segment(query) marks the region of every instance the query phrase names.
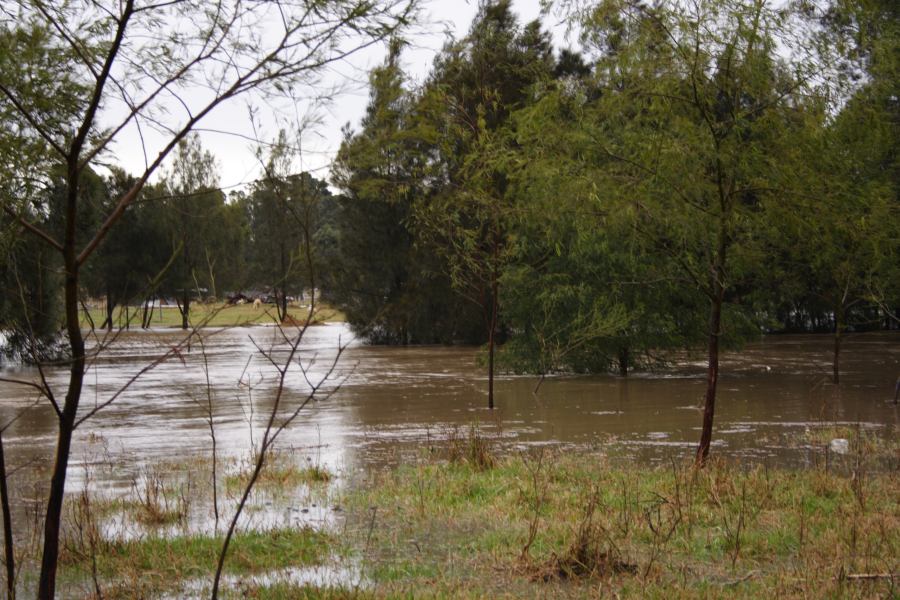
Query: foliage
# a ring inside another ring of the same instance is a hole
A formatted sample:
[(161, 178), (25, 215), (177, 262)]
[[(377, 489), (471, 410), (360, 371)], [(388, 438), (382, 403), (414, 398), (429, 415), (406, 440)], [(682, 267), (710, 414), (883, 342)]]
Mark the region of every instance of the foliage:
[(326, 273), (325, 296), (343, 310), (354, 329), (374, 342), (399, 344), (468, 341), (479, 340), (477, 316), (450, 292), (450, 282), (434, 249), (420, 243), (412, 228), (413, 204), (427, 193), (426, 172), (428, 156), (427, 133), (419, 130), (415, 121), (414, 101), (403, 88), (404, 77), (399, 65), (402, 44), (395, 40), (385, 64), (371, 73), (370, 101), (359, 132), (355, 133), (348, 128), (333, 167), (333, 180), (346, 194), (339, 198), (334, 230), (335, 259)]
[(248, 271), (253, 275), (248, 284), (257, 289), (271, 290), (275, 298), (280, 321), (287, 319), (287, 299), (289, 295), (301, 295), (304, 288), (313, 287), (312, 272), (320, 272), (320, 258), (313, 248), (326, 244), (328, 219), (334, 210), (331, 194), (325, 182), (314, 178), (308, 172), (291, 176), (291, 157), (286, 135), (283, 130), (271, 151), (265, 170), (265, 177), (255, 184), (243, 204), (249, 228)]

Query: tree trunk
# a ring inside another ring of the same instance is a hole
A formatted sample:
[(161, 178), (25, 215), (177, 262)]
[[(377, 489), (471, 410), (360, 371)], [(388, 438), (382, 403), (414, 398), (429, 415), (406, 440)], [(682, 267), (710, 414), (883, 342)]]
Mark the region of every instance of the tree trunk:
[(843, 311), (843, 307), (839, 307), (835, 312), (834, 344), (833, 351), (833, 383), (837, 386), (840, 382), (840, 355), (843, 331), (845, 327)]
[(627, 377), (628, 373), (629, 365), (629, 351), (627, 346), (620, 347), (619, 354), (618, 362), (619, 370), (619, 375), (623, 377)]
[(67, 422), (60, 421), (60, 426), (54, 470), (52, 475), (50, 492), (44, 528), (44, 544), (38, 593), (38, 599), (43, 600), (50, 600), (54, 597), (59, 545), (59, 536), (68, 462), (73, 434), (73, 427), (74, 417)]
[(536, 396), (541, 386), (545, 379), (546, 374), (542, 371), (540, 374), (540, 377), (535, 387), (532, 392), (532, 394)]
[(284, 287), (286, 284), (287, 273), (286, 256), (285, 244), (283, 239), (280, 245), (280, 278), (282, 287), (279, 296), (279, 291), (277, 287), (275, 288), (276, 300), (276, 305), (279, 322), (284, 323), (287, 317), (287, 312), (286, 291)]
[(54, 599), (59, 550), (59, 537), (68, 462), (83, 382), (85, 364), (84, 343), (78, 320), (78, 266), (76, 262), (74, 235), (75, 190), (70, 189), (69, 214), (64, 256), (66, 270), (65, 289), (65, 310), (67, 330), (71, 354), (70, 380), (59, 419), (59, 429), (55, 460), (51, 478), (47, 509), (44, 525), (44, 543), (37, 595), (39, 600), (50, 600)]
[(4, 535), (4, 543), (7, 581), (7, 595), (9, 600), (15, 599), (15, 559), (12, 527), (7, 482), (7, 475), (2, 438), (2, 431), (0, 431), (0, 505), (2, 505), (2, 512)]
[(91, 334), (96, 330), (95, 323), (91, 315), (88, 307), (84, 301), (80, 300), (81, 307), (84, 313), (84, 320), (88, 323)]
[(186, 289), (183, 294), (183, 301), (181, 306), (182, 326), (181, 326), (183, 330), (188, 329), (189, 325), (190, 296), (190, 292)]
[(495, 405), (494, 400), (494, 365), (497, 321), (498, 317), (498, 306), (499, 302), (498, 295), (498, 282), (496, 273), (492, 273), (491, 290), (491, 310), (489, 322), (489, 337), (488, 342), (489, 348), (488, 374), (489, 378), (488, 385), (488, 409), (493, 410)]
[(697, 449), (695, 464), (699, 466), (704, 466), (709, 456), (713, 427), (719, 367), (719, 343), (721, 332), (722, 307), (724, 302), (725, 292), (725, 267), (727, 243), (724, 225), (720, 226), (717, 249), (711, 271), (708, 353), (707, 386), (700, 443)]
[(489, 343), (488, 380), (488, 408), (493, 411), (494, 408), (494, 343), (495, 345), (493, 325), (489, 334)]
[(114, 304), (111, 292), (107, 289), (106, 299), (107, 297), (106, 306), (106, 320), (102, 326), (101, 324), (101, 329), (105, 327), (108, 331), (112, 331), (113, 327), (113, 320)]
[(719, 365), (719, 344), (721, 317), (722, 300), (718, 297), (711, 301), (709, 324), (710, 330), (708, 344), (708, 358), (707, 385), (701, 437), (697, 452), (696, 460), (697, 464), (702, 466), (708, 458), (711, 442), (713, 426)]

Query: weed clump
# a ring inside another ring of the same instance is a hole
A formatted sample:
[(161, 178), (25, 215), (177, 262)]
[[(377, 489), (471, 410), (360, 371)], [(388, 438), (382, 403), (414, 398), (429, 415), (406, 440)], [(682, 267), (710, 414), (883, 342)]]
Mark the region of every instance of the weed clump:
[(492, 440), (483, 434), (478, 426), (474, 424), (469, 427), (467, 435), (461, 435), (458, 428), (451, 429), (448, 438), (448, 462), (458, 464), (467, 464), (479, 471), (489, 470), (495, 467), (497, 463), (497, 459), (493, 446)]
[(618, 551), (607, 535), (605, 530), (594, 518), (599, 501), (599, 495), (595, 492), (589, 498), (581, 520), (575, 532), (574, 539), (563, 554), (553, 552), (547, 561), (538, 567), (533, 579), (548, 582), (556, 580), (584, 579), (598, 577), (602, 578), (617, 574), (635, 575), (638, 571), (638, 566), (622, 559)]
[(329, 483), (333, 478), (332, 473), (326, 468), (320, 465), (316, 464), (314, 465), (310, 465), (299, 470), (299, 475), (302, 480), (311, 483)]
[[(265, 466), (259, 475), (256, 485), (266, 490), (290, 490), (302, 485), (329, 483), (334, 478), (334, 474), (326, 467), (317, 463), (313, 463), (307, 458), (308, 464), (302, 466), (297, 464), (289, 453), (279, 452), (272, 452), (267, 459)], [(224, 477), (224, 482), (226, 490), (233, 492), (243, 489), (249, 479), (253, 464), (251, 457), (248, 461), (247, 468)]]
[(148, 467), (141, 470), (139, 477), (132, 482), (133, 506), (135, 519), (143, 525), (160, 526), (182, 523), (187, 519), (191, 502), (191, 486), (190, 481), (177, 487), (167, 486), (162, 473), (158, 468)]

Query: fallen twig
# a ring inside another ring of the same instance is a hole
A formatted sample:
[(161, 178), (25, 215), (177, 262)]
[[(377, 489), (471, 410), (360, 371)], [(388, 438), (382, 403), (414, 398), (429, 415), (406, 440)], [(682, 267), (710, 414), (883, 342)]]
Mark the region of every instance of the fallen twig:
[(844, 575), (842, 579), (853, 580), (864, 580), (887, 579), (892, 579), (896, 577), (900, 574), (896, 573), (861, 573), (859, 574), (852, 574)]
[(728, 587), (735, 586), (746, 581), (750, 579), (758, 574), (758, 570), (752, 570), (742, 577), (735, 580), (729, 581), (721, 584)]

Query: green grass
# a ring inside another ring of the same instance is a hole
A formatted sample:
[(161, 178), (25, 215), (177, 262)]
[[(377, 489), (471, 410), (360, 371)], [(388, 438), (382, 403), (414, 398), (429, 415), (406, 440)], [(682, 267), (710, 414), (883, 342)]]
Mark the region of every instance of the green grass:
[[(277, 318), (276, 308), (272, 305), (264, 305), (256, 309), (252, 304), (236, 305), (191, 303), (190, 322), (211, 327), (236, 326), (275, 323)], [(175, 305), (154, 311), (151, 327), (181, 327), (181, 315)], [(114, 311), (114, 323), (116, 327), (121, 327), (130, 322), (131, 327), (140, 327), (142, 310), (138, 307), (129, 307), (127, 318), (124, 307), (117, 307)], [(341, 312), (326, 305), (319, 303), (314, 321), (318, 323), (329, 322), (342, 322), (346, 319)], [(288, 313), (296, 322), (304, 322), (309, 309), (296, 306), (289, 306)], [(100, 326), (106, 318), (105, 309), (93, 308), (88, 311), (96, 327)], [(90, 322), (82, 311), (81, 322), (83, 327), (90, 327)]]
[[(833, 472), (750, 469), (718, 461), (697, 472), (689, 464), (663, 467), (613, 466), (598, 457), (575, 454), (546, 454), (539, 469), (536, 460), (519, 457), (501, 458), (492, 470), (465, 463), (423, 463), (386, 472), (346, 499), (360, 537), (369, 540), (370, 571), (378, 597), (443, 595), (449, 597), (577, 597), (599, 589), (632, 598), (879, 597), (896, 593), (885, 578), (872, 581), (846, 579), (846, 575), (896, 572), (900, 563), (900, 486), (896, 472), (837, 474)], [(536, 523), (534, 540), (527, 552), (523, 552), (531, 523)], [(376, 527), (369, 532), (374, 511)]]
[[(155, 595), (166, 590), (177, 590), (184, 582), (200, 578), (212, 578), (222, 543), (222, 536), (193, 535), (178, 537), (160, 537), (152, 536), (130, 541), (107, 541), (98, 545), (96, 555), (98, 571), (112, 597), (140, 597), (144, 594)], [(225, 572), (232, 574), (243, 574), (269, 572), (290, 567), (320, 564), (329, 556), (334, 542), (330, 535), (307, 528), (264, 531), (246, 531), (236, 533), (231, 542)], [(61, 577), (70, 583), (81, 581), (88, 577), (91, 569), (91, 561), (88, 554), (68, 552), (63, 557)]]
[[(178, 578), (192, 574), (200, 575), (212, 573), (222, 544), (222, 538), (207, 536), (165, 538), (152, 537), (137, 541), (111, 544), (107, 552), (101, 555), (100, 562), (101, 570), (107, 573), (116, 573), (125, 568), (134, 567), (145, 573), (153, 572), (169, 574)], [(315, 563), (324, 557), (329, 539), (327, 535), (308, 529), (281, 529), (267, 532), (240, 532), (234, 537), (228, 559), (228, 572), (242, 573)]]
[[(317, 465), (298, 466), (288, 462), (272, 460), (275, 464), (268, 465), (263, 469), (255, 485), (260, 489), (289, 491), (303, 484), (309, 485), (327, 483), (333, 478), (332, 474), (324, 467)], [(224, 479), (224, 484), (226, 491), (233, 493), (243, 490), (249, 479), (249, 471), (227, 475)]]

